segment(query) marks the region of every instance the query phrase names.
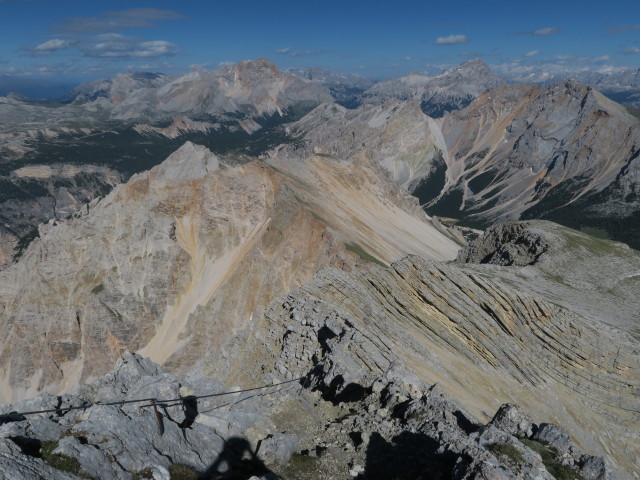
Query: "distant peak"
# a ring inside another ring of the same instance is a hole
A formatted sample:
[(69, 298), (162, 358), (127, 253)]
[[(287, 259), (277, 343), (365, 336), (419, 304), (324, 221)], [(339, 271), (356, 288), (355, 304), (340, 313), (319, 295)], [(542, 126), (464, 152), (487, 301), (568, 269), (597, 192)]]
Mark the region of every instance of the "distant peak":
[(207, 148), (203, 146), (187, 141), (177, 150), (159, 165), (153, 168), (150, 172), (155, 179), (167, 181), (176, 180), (191, 180), (199, 178), (219, 169), (219, 162), (218, 157)]
[(488, 66), (482, 59), (479, 58), (468, 60), (461, 62), (460, 66), (484, 66), (488, 67)]
[(280, 73), (280, 71), (274, 62), (266, 58), (258, 58), (254, 60), (243, 60), (232, 66), (235, 70), (267, 70), (271, 71), (275, 73)]
[(467, 60), (460, 63), (460, 64), (445, 71), (445, 73), (454, 72), (464, 70), (473, 70), (477, 71), (480, 70), (484, 71), (491, 72), (491, 68), (484, 61), (480, 59), (474, 59), (470, 60)]

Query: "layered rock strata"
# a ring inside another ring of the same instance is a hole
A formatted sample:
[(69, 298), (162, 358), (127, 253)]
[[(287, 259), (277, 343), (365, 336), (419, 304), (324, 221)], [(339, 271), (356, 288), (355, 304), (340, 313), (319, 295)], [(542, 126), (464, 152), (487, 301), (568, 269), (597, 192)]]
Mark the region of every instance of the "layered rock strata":
[(640, 253), (624, 244), (598, 238), (546, 221), (532, 221), (506, 222), (490, 228), (482, 235), (459, 252), (457, 260), (468, 263), (463, 269), (482, 276), (499, 277), (504, 282), (523, 292), (528, 292), (579, 313), (597, 323), (604, 323), (623, 330), (640, 339), (640, 300), (636, 293), (640, 288)]
[(292, 377), (303, 374), (321, 362), (324, 379), (335, 395), (347, 396), (371, 385), (374, 379), (398, 362), (408, 366), (420, 378), (430, 383), (439, 383), (477, 418), (496, 409), (501, 402), (520, 402), (535, 418), (545, 418), (566, 426), (582, 447), (592, 452), (607, 452), (627, 473), (637, 469), (638, 390), (640, 386), (638, 344), (631, 337), (535, 296), (519, 292), (503, 283), (480, 274), (466, 273), (459, 268), (433, 263), (417, 257), (408, 257), (388, 268), (373, 267), (366, 272), (346, 273), (331, 269), (321, 271), (314, 280), (272, 304), (266, 312), (264, 321), (257, 322), (209, 369), (216, 371), (238, 372), (232, 377), (249, 382), (256, 381), (253, 373), (238, 363), (260, 365), (261, 369)]
[[(435, 208), (440, 202), (440, 209), (446, 208), (451, 216), (467, 215), (488, 222), (517, 219), (526, 212), (538, 217), (588, 195), (600, 192), (615, 181), (625, 183), (620, 177), (636, 177), (638, 150), (640, 146), (640, 123), (620, 105), (613, 102), (591, 88), (570, 81), (545, 88), (535, 86), (505, 86), (483, 93), (466, 109), (448, 114), (443, 120), (441, 130), (448, 148), (446, 182), (440, 197), (432, 203)], [(546, 206), (533, 212), (534, 207), (548, 197)]]

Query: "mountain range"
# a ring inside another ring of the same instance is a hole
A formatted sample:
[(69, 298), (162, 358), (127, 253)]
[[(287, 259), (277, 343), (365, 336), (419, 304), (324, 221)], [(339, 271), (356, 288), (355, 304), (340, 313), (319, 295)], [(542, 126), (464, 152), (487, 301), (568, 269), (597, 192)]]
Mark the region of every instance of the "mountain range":
[(496, 76), (484, 62), (480, 60), (464, 61), (458, 66), (445, 70), (441, 75), (434, 75), (414, 74), (382, 81), (377, 83), (362, 93), (361, 103), (382, 103), (391, 98), (406, 99), (418, 99), (421, 103), (424, 113), (434, 118), (440, 117), (448, 111), (457, 110), (466, 106), (485, 90), (497, 87), (504, 83), (500, 78)]
[[(614, 298), (637, 288), (638, 254), (627, 247), (546, 223), (508, 224), (468, 245), (455, 265), (440, 262), (457, 257), (456, 235), (424, 217), (416, 201), (392, 181), (375, 158), (357, 155), (349, 159), (312, 154), (303, 159), (299, 151), (273, 151), (267, 159), (234, 166), (200, 146), (188, 143), (152, 170), (134, 176), (69, 220), (45, 224), (18, 262), (0, 273), (3, 341), (0, 351), (3, 399), (13, 403), (43, 392), (70, 392), (104, 374), (125, 350), (135, 350), (185, 378), (214, 377), (227, 384), (256, 385), (275, 377), (298, 378), (321, 368), (322, 381), (340, 403), (355, 388), (367, 389), (397, 363), (428, 384), (438, 383), (476, 419), (503, 403), (517, 401), (535, 418), (551, 419), (568, 429), (583, 450), (607, 456), (611, 468), (629, 472), (635, 469), (638, 377), (637, 324), (615, 307)], [(585, 297), (600, 307), (591, 310), (574, 289), (589, 290)], [(631, 300), (628, 312), (637, 312), (636, 300)]]
[(553, 73), (542, 70), (536, 70), (523, 74), (509, 74), (503, 75), (504, 81), (516, 83), (532, 83), (547, 86), (553, 83), (558, 83), (568, 79), (572, 79), (582, 84), (593, 87), (611, 99), (629, 107), (640, 108), (640, 69), (626, 69), (616, 72), (606, 73), (591, 71), (576, 72), (568, 74), (563, 74)]
[[(471, 61), (437, 75), (414, 75), (371, 84), (365, 79), (312, 70), (282, 72), (266, 59), (174, 76), (133, 72), (79, 87), (61, 104), (32, 103), (13, 96), (1, 98), (0, 329), (0, 413), (0, 473), (17, 478), (169, 478), (181, 467), (197, 477), (281, 478), (422, 478), (587, 479), (639, 478), (640, 301), (639, 206), (640, 118), (591, 87), (569, 80), (545, 86), (506, 84), (480, 61)], [(221, 395), (236, 395), (228, 403), (210, 403)], [(287, 384), (286, 393), (267, 388)], [(151, 402), (136, 407), (123, 401)]]

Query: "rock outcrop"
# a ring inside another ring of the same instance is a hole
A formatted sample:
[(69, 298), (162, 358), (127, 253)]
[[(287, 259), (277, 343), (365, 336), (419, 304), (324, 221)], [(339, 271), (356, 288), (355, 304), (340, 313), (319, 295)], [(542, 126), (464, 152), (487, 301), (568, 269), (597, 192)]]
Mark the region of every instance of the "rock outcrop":
[[(81, 205), (109, 192), (115, 184), (158, 163), (187, 140), (197, 140), (226, 153), (229, 149), (238, 149), (240, 159), (248, 153), (257, 155), (286, 139), (285, 134), (270, 131), (278, 123), (297, 119), (318, 104), (335, 101), (324, 85), (282, 72), (267, 59), (259, 59), (220, 67), (212, 71), (201, 70), (175, 76), (143, 72), (132, 72), (80, 86), (63, 101), (71, 103), (53, 108), (49, 105), (23, 102), (0, 96), (0, 210), (0, 270), (8, 264), (19, 242), (28, 240), (39, 224), (68, 215)], [(18, 178), (23, 167), (30, 169), (75, 169), (89, 174), (70, 177), (54, 174), (49, 181), (41, 177)], [(247, 151), (249, 136), (263, 129), (267, 130), (262, 137), (252, 139), (260, 151)], [(106, 172), (98, 172), (89, 162), (99, 165)]]
[[(429, 214), (463, 220), (466, 226), (484, 228), (496, 222), (521, 219), (547, 218), (575, 228), (587, 226), (607, 231), (613, 237), (637, 248), (640, 243), (640, 221), (638, 215), (640, 192), (640, 122), (623, 107), (590, 88), (571, 81), (544, 88), (531, 85), (501, 86), (476, 92), (470, 105), (436, 120), (427, 116), (416, 92), (401, 94), (401, 87), (389, 87), (394, 93), (351, 110), (337, 105), (321, 105), (286, 130), (298, 141), (288, 148), (340, 157), (366, 156), (376, 159), (394, 180), (418, 198)], [(371, 88), (383, 88), (385, 81)], [(421, 83), (406, 81), (413, 87)]]
[[(82, 478), (113, 480), (144, 478), (169, 479), (181, 472), (184, 478), (247, 478), (262, 479), (289, 478), (380, 479), (399, 475), (460, 480), (488, 478), (553, 480), (557, 474), (580, 475), (586, 480), (606, 480), (613, 477), (603, 458), (582, 454), (562, 428), (551, 424), (535, 424), (515, 405), (504, 405), (486, 426), (477, 423), (437, 385), (428, 386), (397, 365), (377, 377), (369, 387), (346, 394), (325, 391), (330, 385), (327, 378), (313, 374), (299, 381), (278, 382), (249, 391), (228, 388), (214, 379), (179, 380), (145, 358), (126, 352), (109, 374), (82, 388), (77, 394), (55, 397), (46, 395), (1, 408), (0, 443), (0, 475), (15, 480), (30, 480), (36, 477), (58, 480)], [(43, 414), (19, 416), (26, 409), (54, 410)]]
[(522, 266), (535, 264), (543, 253), (551, 247), (543, 238), (544, 232), (536, 231), (535, 224), (523, 222), (509, 222), (492, 226), (484, 232), (481, 237), (469, 243), (459, 251), (457, 260), (462, 262), (511, 266), (510, 265)]
[(79, 166), (71, 165), (51, 164), (53, 165), (31, 165), (18, 168), (5, 178), (0, 177), (0, 231), (0, 270), (12, 263), (13, 259), (20, 256), (30, 241), (37, 235), (38, 225), (67, 219), (87, 203), (99, 196), (107, 193), (123, 179), (118, 172), (106, 167), (87, 164)]
[[(640, 256), (624, 245), (596, 239), (545, 222), (513, 223), (495, 227), (465, 249), (453, 264), (458, 248), (442, 225), (436, 227), (401, 186), (414, 192), (440, 174), (445, 190), (464, 183), (463, 202), (475, 191), (498, 188), (495, 217), (517, 215), (544, 196), (544, 184), (509, 195), (539, 174), (553, 182), (588, 174), (590, 183), (575, 195), (584, 197), (635, 170), (620, 165), (622, 157), (633, 168), (636, 124), (592, 91), (570, 83), (544, 90), (533, 87), (504, 88), (485, 93), (467, 109), (437, 122), (424, 115), (417, 101), (394, 100), (353, 110), (325, 104), (288, 130), (297, 140), (242, 165), (189, 142), (159, 165), (87, 205), (68, 220), (43, 225), (19, 262), (0, 273), (0, 392), (16, 411), (88, 405), (42, 422), (10, 421), (2, 448), (16, 470), (47, 476), (49, 466), (28, 453), (44, 442), (59, 442), (51, 454), (76, 459), (85, 475), (97, 476), (117, 457), (116, 479), (151, 468), (161, 478), (173, 463), (185, 463), (203, 473), (217, 463), (228, 438), (241, 438), (238, 449), (254, 453), (260, 440), (265, 464), (304, 468), (326, 478), (384, 477), (386, 457), (406, 473), (458, 478), (549, 478), (555, 468), (578, 469), (585, 478), (608, 479), (610, 466), (630, 476), (638, 470), (640, 364), (637, 325)], [(222, 393), (223, 384), (249, 388), (302, 378), (301, 390), (280, 402), (242, 397), (242, 404), (260, 409), (262, 417), (230, 408), (229, 415), (189, 417), (187, 405), (167, 405), (162, 435), (156, 417), (127, 406), (96, 404), (103, 398), (188, 398), (192, 391)], [(298, 90), (278, 90), (283, 96), (236, 84), (221, 102), (240, 111), (278, 112), (279, 101)], [(164, 375), (155, 365), (128, 354), (135, 367), (130, 376), (122, 361), (114, 374), (93, 384), (127, 350), (136, 351), (172, 372)], [(141, 433), (138, 439), (129, 431), (98, 438), (73, 430), (80, 423), (88, 434), (125, 420)], [(226, 81), (256, 81), (248, 65), (229, 70)], [(162, 93), (179, 108), (188, 86), (173, 84)], [(555, 150), (567, 152), (566, 162), (544, 163)], [(613, 139), (621, 155), (608, 154), (600, 145)], [(487, 178), (495, 159), (505, 176)], [(212, 445), (209, 456), (201, 454), (199, 440)], [(137, 455), (129, 455), (123, 445), (138, 444)], [(136, 463), (140, 455), (152, 458), (152, 465)], [(521, 166), (514, 160), (516, 153), (528, 155)], [(277, 71), (266, 76), (280, 85)], [(155, 93), (145, 92), (152, 109)], [(66, 395), (84, 385), (76, 398)], [(174, 459), (170, 451), (185, 446)], [(440, 205), (447, 192), (430, 204)]]
[(71, 92), (65, 100), (85, 105), (86, 109), (105, 108), (113, 118), (123, 119), (136, 118), (156, 118), (164, 112), (218, 115), (229, 113), (248, 113), (251, 117), (281, 114), (297, 103), (317, 104), (333, 100), (327, 88), (317, 82), (312, 82), (282, 72), (269, 60), (262, 58), (250, 61), (242, 61), (232, 65), (224, 65), (210, 71), (199, 69), (182, 75), (172, 76), (147, 72), (132, 72), (118, 75), (112, 79), (101, 80), (81, 85)]
[(301, 78), (322, 84), (329, 90), (335, 101), (346, 107), (354, 107), (359, 104), (361, 94), (376, 83), (371, 78), (355, 74), (346, 74), (334, 72), (318, 68), (311, 67), (309, 68), (287, 68), (286, 72), (297, 76)]
[[(585, 235), (575, 238), (544, 223), (518, 226), (484, 237), (488, 255), (503, 260), (506, 255), (490, 255), (492, 249), (510, 252), (513, 266), (435, 263), (439, 259), (454, 259), (457, 247), (422, 216), (417, 204), (392, 182), (375, 158), (357, 156), (350, 161), (318, 156), (300, 158), (273, 151), (268, 163), (257, 161), (233, 167), (201, 146), (187, 143), (158, 167), (133, 177), (105, 198), (90, 205), (82, 216), (61, 224), (45, 226), (19, 262), (0, 274), (0, 322), (5, 335), (0, 353), (4, 399), (14, 401), (45, 391), (57, 394), (69, 392), (105, 373), (125, 349), (136, 350), (187, 378), (217, 377), (224, 383), (249, 387), (270, 382), (275, 377), (293, 379), (315, 373), (322, 394), (342, 403), (372, 390), (377, 379), (403, 365), (402, 382), (414, 385), (437, 384), (466, 408), (467, 418), (481, 418), (505, 403), (518, 403), (534, 418), (564, 426), (582, 450), (610, 457), (621, 470), (630, 472), (636, 469), (639, 372), (638, 341), (606, 326), (597, 316), (571, 303), (579, 294), (558, 303), (544, 281), (553, 267), (547, 258), (561, 259), (553, 246), (579, 242), (567, 253), (590, 256), (590, 250), (582, 251)], [(604, 241), (612, 258), (627, 258), (615, 268), (632, 276), (612, 283), (612, 288), (633, 288), (636, 257), (617, 252), (624, 247)], [(532, 259), (507, 245), (519, 245), (519, 238), (529, 239), (525, 250), (550, 245), (531, 265), (516, 267)], [(584, 274), (584, 284), (601, 285), (605, 268)], [(520, 274), (534, 280), (528, 288), (511, 286), (511, 278)], [(410, 256), (384, 267), (410, 252), (433, 260)], [(581, 466), (579, 457), (572, 457), (571, 466)], [(402, 431), (391, 429), (387, 442)], [(281, 456), (274, 440), (274, 458)], [(582, 275), (576, 266), (571, 278)]]

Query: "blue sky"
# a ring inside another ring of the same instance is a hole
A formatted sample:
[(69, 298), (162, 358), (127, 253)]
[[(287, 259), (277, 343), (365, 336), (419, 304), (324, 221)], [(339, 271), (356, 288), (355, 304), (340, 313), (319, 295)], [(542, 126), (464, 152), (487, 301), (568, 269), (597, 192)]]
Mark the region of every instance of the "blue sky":
[(280, 68), (312, 66), (377, 77), (395, 76), (414, 71), (437, 71), (470, 58), (482, 58), (497, 71), (538, 68), (560, 72), (582, 70), (609, 71), (625, 67), (640, 68), (640, 1), (591, 2), (587, 1), (486, 2), (470, 1), (343, 1), (326, 0), (312, 3), (301, 1), (137, 1), (0, 0), (0, 74), (78, 81), (106, 77), (128, 70), (143, 70), (179, 73), (195, 67), (214, 68), (222, 63), (262, 57), (271, 58)]

